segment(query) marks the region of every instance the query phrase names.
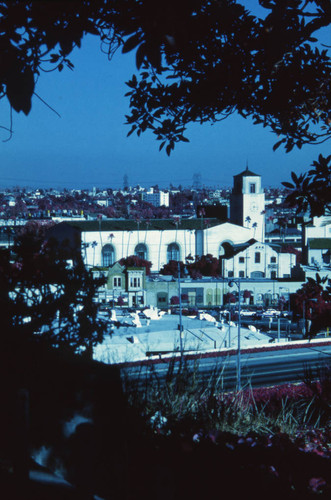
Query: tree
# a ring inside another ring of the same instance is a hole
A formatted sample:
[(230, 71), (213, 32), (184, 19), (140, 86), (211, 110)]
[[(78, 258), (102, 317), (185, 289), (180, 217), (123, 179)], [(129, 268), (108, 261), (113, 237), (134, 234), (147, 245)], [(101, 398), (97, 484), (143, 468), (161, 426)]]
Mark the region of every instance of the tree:
[(247, 226), (248, 228), (251, 221), (251, 217), (249, 216), (248, 215), (245, 219), (246, 224), (247, 222)]
[[(188, 274), (192, 279), (198, 279), (203, 276), (207, 276), (216, 277), (220, 275), (220, 263), (218, 259), (209, 254), (200, 257), (196, 256), (195, 260), (191, 255), (186, 258), (186, 265), (181, 261), (179, 262), (181, 278)], [(171, 260), (160, 269), (160, 274), (167, 275), (178, 276), (178, 261)]]
[[(160, 270), (160, 274), (163, 275), (171, 275), (175, 277), (178, 277), (178, 261), (174, 260), (170, 260), (168, 263), (163, 266)], [(179, 263), (181, 277), (185, 276), (184, 275), (185, 266), (183, 262), (181, 260)]]
[(192, 278), (204, 276), (216, 277), (220, 275), (221, 271), (220, 265), (220, 261), (211, 254), (207, 254), (200, 257), (196, 257), (195, 261), (187, 264), (187, 269), (189, 273)]
[(152, 266), (152, 262), (146, 260), (135, 255), (132, 255), (125, 258), (120, 259), (119, 261), (120, 265), (127, 267), (144, 267), (146, 271), (146, 275), (150, 275), (151, 268)]
[(86, 269), (81, 259), (68, 260), (70, 250), (65, 246), (60, 246), (54, 241), (47, 241), (42, 237), (30, 233), (24, 233), (12, 249), (14, 253), (14, 263), (12, 263), (12, 256), (8, 250), (0, 251), (0, 281), (1, 289), (0, 302), (3, 323), (2, 336), (4, 342), (11, 342), (25, 345), (40, 342), (58, 348), (64, 348), (73, 352), (80, 353), (84, 352), (90, 356), (93, 345), (103, 340), (103, 336), (106, 330), (106, 325), (98, 315), (98, 305), (94, 299), (98, 288), (104, 283), (104, 279), (94, 279), (92, 273)]
[(331, 309), (331, 287), (326, 285), (327, 281), (327, 277), (321, 278), (319, 274), (316, 274), (316, 279), (311, 278), (307, 278), (307, 281), (302, 286), (294, 295), (294, 300), (295, 312), (307, 320), (311, 321), (311, 326), (307, 334), (311, 337), (326, 327), (330, 327)]
[[(95, 34), (101, 38), (102, 44), (109, 57), (120, 47), (124, 53), (135, 50), (139, 76), (134, 75), (128, 83), (131, 112), (126, 118), (131, 128), (128, 134), (151, 131), (169, 156), (177, 142), (189, 142), (184, 135), (188, 123), (212, 123), (223, 120), (235, 112), (271, 129), (279, 139), (274, 148), (284, 145), (287, 152), (308, 143), (317, 145), (331, 137), (330, 104), (330, 61), (326, 48), (317, 43), (316, 32), (331, 23), (330, 0), (258, 0), (266, 13), (264, 18), (252, 15), (244, 5), (234, 0), (162, 0), (155, 2), (148, 0), (85, 0), (81, 2), (13, 2), (0, 2), (1, 48), (0, 97), (7, 97), (12, 109), (26, 114), (30, 112), (37, 79), (42, 71), (73, 69), (69, 56), (74, 46), (80, 47), (81, 39), (87, 34)], [(328, 172), (321, 172), (323, 180)]]
[(310, 211), (310, 216), (319, 216), (331, 213), (331, 155), (326, 158), (319, 154), (318, 160), (313, 162), (312, 169), (305, 173), (298, 176), (292, 171), (292, 183), (286, 182), (281, 183), (291, 191), (286, 200), (291, 207), (297, 207), (297, 212), (306, 212)]
[(281, 247), (281, 253), (290, 253), (295, 254), (296, 258), (296, 265), (300, 264), (302, 260), (302, 252), (296, 248), (290, 245), (285, 245)]
[(234, 294), (230, 292), (229, 292), (224, 295), (224, 304), (232, 304), (236, 302), (236, 298)]

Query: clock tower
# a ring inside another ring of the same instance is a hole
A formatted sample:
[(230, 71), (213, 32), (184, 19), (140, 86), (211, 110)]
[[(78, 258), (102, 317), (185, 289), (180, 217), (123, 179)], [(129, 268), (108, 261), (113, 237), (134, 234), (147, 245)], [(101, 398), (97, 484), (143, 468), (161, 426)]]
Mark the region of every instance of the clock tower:
[(230, 200), (230, 221), (235, 224), (250, 228), (252, 231), (252, 237), (258, 241), (264, 241), (265, 213), (265, 195), (261, 185), (261, 176), (258, 175), (249, 170), (247, 165), (246, 170), (235, 176), (234, 177), (234, 184)]

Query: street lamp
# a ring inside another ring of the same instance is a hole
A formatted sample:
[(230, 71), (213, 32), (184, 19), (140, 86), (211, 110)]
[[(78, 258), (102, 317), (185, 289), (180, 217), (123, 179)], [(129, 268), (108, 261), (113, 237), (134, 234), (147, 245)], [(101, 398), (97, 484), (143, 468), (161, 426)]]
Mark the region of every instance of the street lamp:
[[(182, 305), (181, 284), (181, 276), (180, 265), (180, 261), (177, 262), (178, 283), (179, 303), (179, 320), (180, 340), (180, 350), (181, 356), (183, 353), (183, 343), (182, 338), (183, 334), (182, 315)], [(184, 274), (187, 275), (187, 270), (185, 266), (184, 269)]]
[(317, 298), (308, 298), (303, 300), (303, 328), (302, 330), (303, 338), (306, 334), (306, 318), (305, 316), (306, 302), (317, 302)]
[(228, 283), (229, 287), (233, 287), (233, 285), (236, 285), (238, 289), (238, 337), (237, 358), (237, 390), (240, 391), (241, 387), (241, 344), (240, 340), (241, 326), (241, 305), (240, 301), (241, 295), (241, 291), (240, 287), (241, 283), (240, 279), (231, 279)]
[(282, 289), (287, 291), (288, 295), (288, 311), (290, 314), (290, 291), (288, 287), (279, 287), (279, 290), (283, 290)]
[(180, 346), (180, 350), (181, 356), (183, 353), (183, 348), (182, 333), (183, 329), (182, 322), (182, 309), (181, 290), (181, 283), (180, 279), (181, 275), (180, 270), (180, 261), (178, 261), (178, 283), (179, 303), (179, 324)]

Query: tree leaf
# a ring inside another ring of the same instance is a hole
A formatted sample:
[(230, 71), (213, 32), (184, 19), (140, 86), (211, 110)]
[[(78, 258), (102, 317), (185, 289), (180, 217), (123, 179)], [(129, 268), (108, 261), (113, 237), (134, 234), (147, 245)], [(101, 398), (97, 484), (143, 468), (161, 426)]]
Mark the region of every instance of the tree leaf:
[(145, 43), (142, 43), (138, 48), (136, 54), (136, 65), (138, 70), (139, 70), (142, 64), (145, 57)]
[(294, 189), (295, 187), (294, 185), (288, 182), (282, 182), (281, 184), (290, 189)]
[(31, 109), (31, 101), (34, 90), (35, 85), (34, 80), (34, 75), (32, 70), (29, 66), (22, 71), (20, 71), (16, 68), (7, 76), (6, 89), (7, 97), (11, 105), (16, 112), (23, 111), (25, 115), (28, 115)]
[(135, 48), (141, 42), (141, 38), (140, 34), (137, 33), (135, 34), (126, 40), (122, 48), (122, 53), (126, 53), (129, 52)]
[(273, 151), (276, 151), (281, 144), (284, 143), (285, 139), (283, 139), (274, 144), (273, 149)]

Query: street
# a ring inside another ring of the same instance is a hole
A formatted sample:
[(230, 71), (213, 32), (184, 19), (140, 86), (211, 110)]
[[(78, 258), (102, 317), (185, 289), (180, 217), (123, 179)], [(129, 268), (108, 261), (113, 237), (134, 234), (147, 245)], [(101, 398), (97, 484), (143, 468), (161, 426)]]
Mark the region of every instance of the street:
[[(331, 344), (319, 345), (309, 344), (309, 347), (259, 352), (241, 353), (241, 383), (242, 387), (249, 385), (253, 387), (269, 386), (278, 384), (299, 382), (303, 381), (308, 368), (315, 372), (331, 362)], [(232, 390), (236, 387), (237, 375), (237, 354), (233, 354), (225, 356), (204, 357), (200, 355), (190, 356), (185, 363), (185, 369), (194, 374), (198, 373), (198, 380), (202, 383), (207, 383), (211, 378), (212, 374), (216, 374), (221, 379), (222, 387), (226, 390)], [(128, 387), (133, 385), (137, 389), (144, 389), (147, 383), (156, 379), (160, 385), (166, 380), (169, 369), (174, 361), (174, 373), (178, 372), (180, 365), (180, 356), (152, 363), (134, 364), (121, 368), (122, 377)]]

